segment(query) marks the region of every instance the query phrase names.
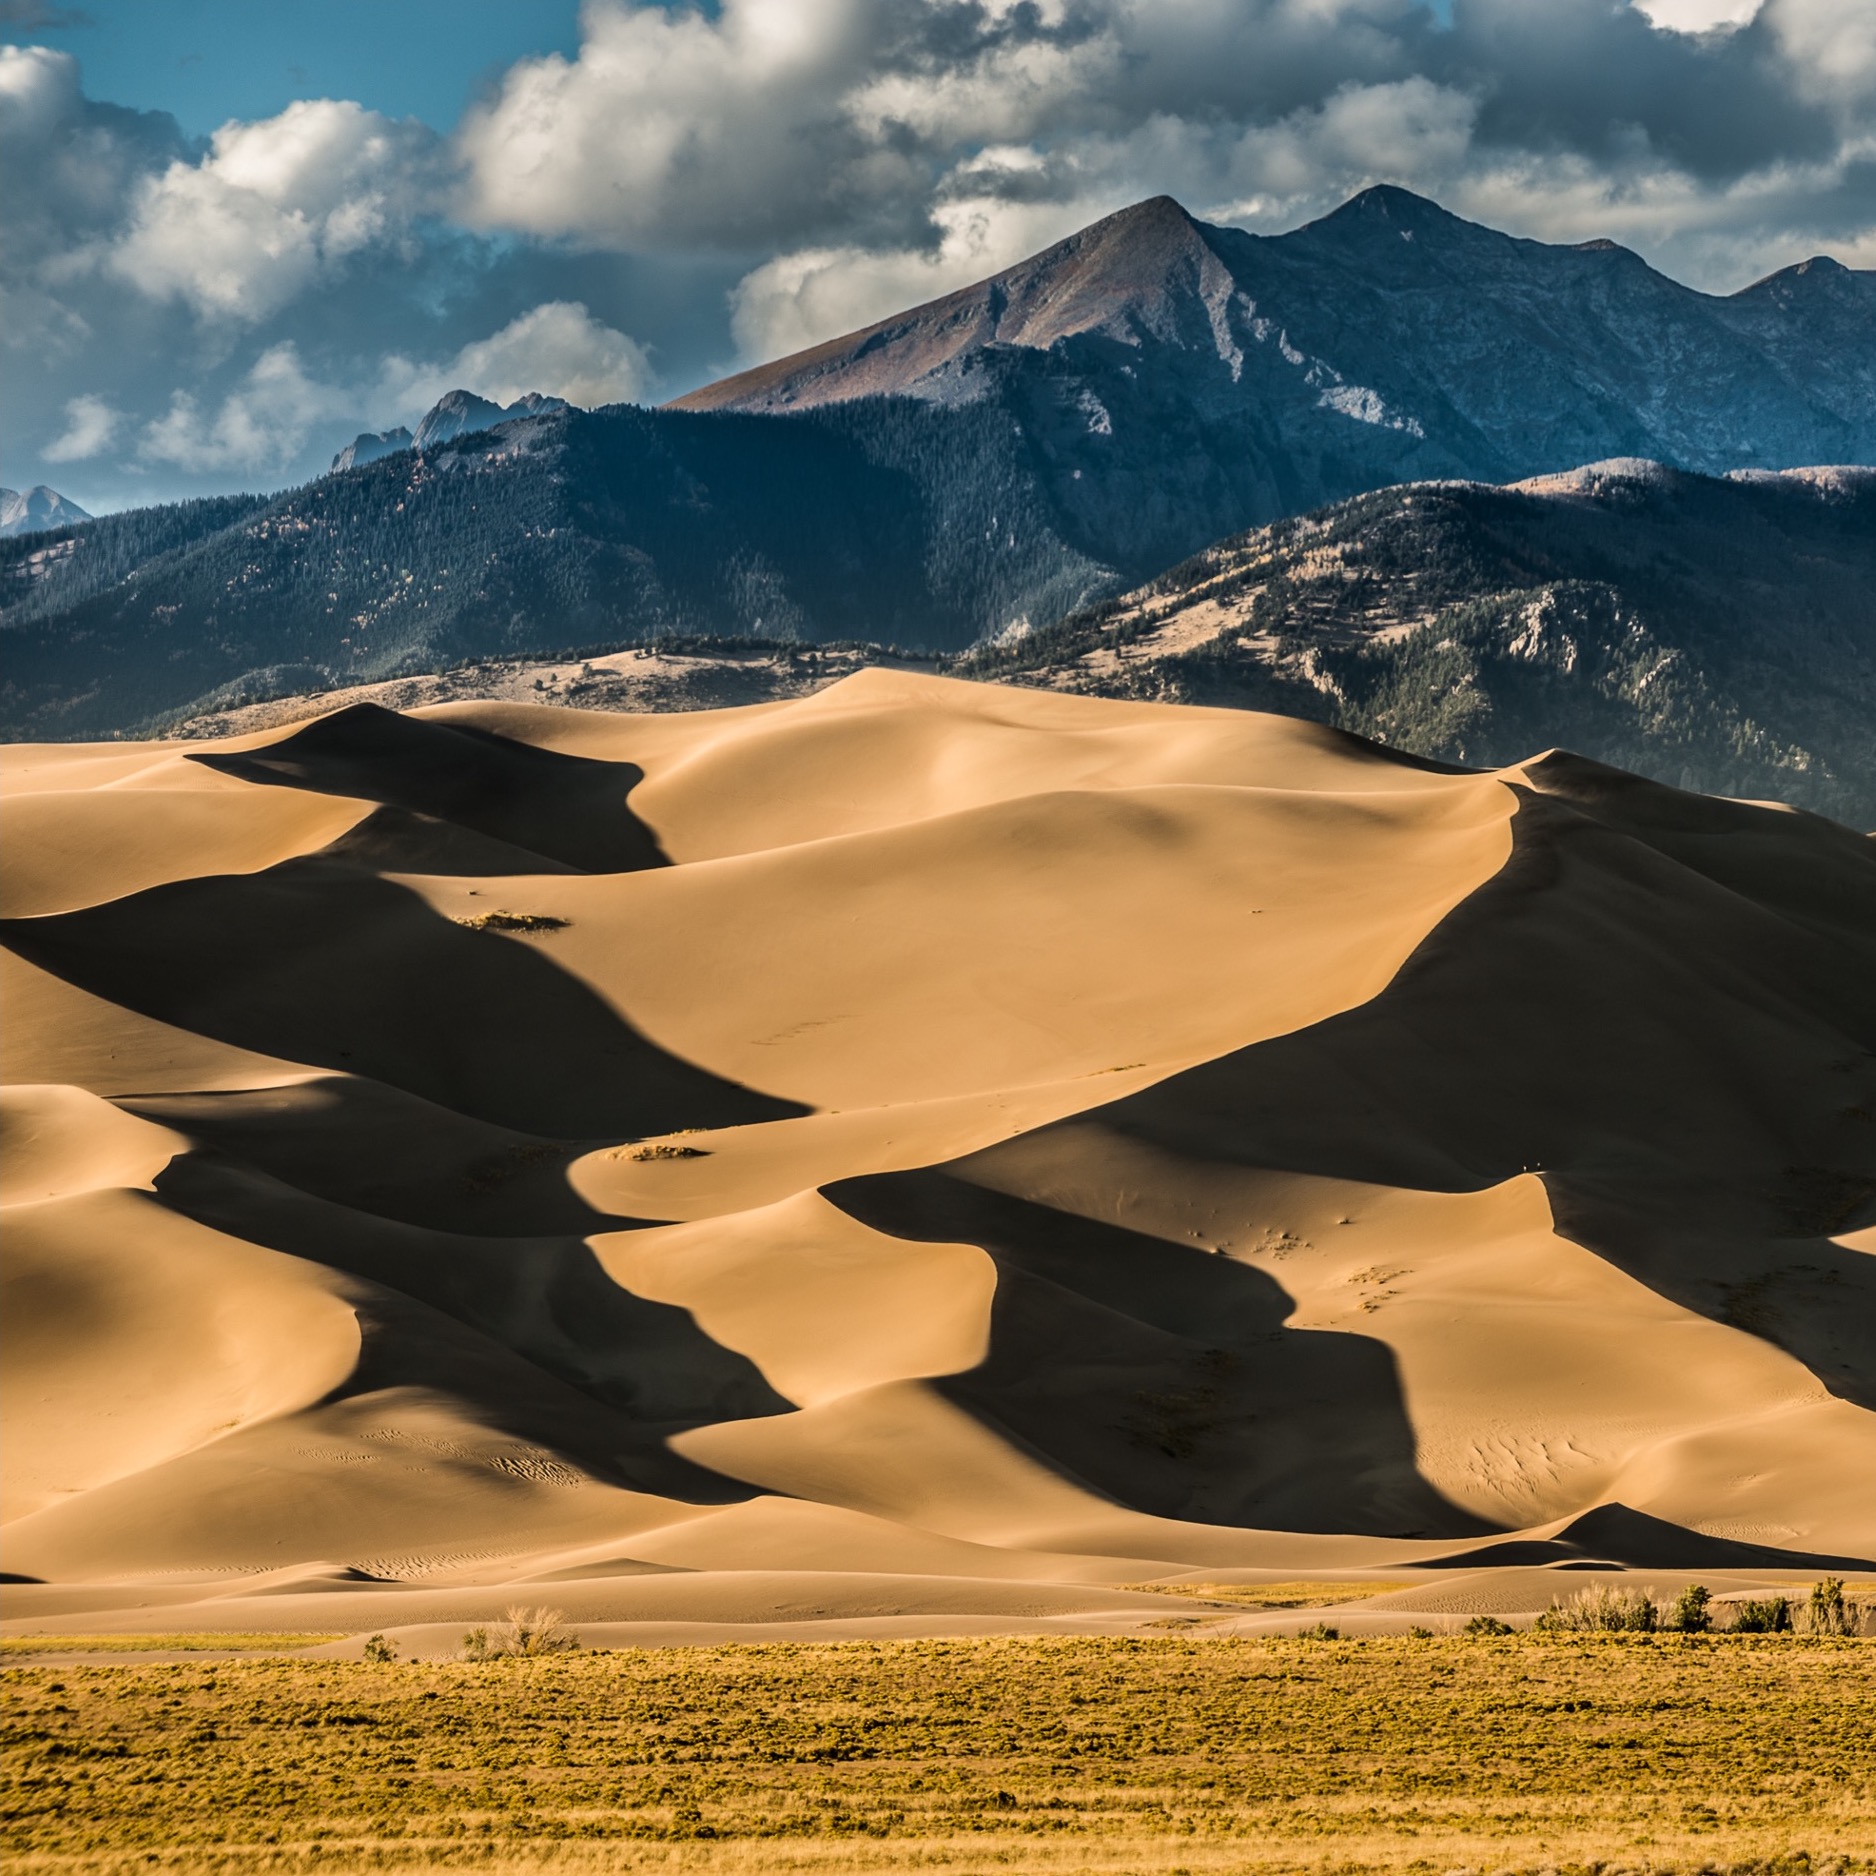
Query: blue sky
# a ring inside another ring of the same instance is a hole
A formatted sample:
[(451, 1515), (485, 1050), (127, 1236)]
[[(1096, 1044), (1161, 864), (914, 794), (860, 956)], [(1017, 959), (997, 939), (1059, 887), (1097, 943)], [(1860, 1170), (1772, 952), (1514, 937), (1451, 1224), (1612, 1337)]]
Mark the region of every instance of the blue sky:
[(358, 430), (408, 422), (454, 384), (504, 399), (535, 388), (586, 403), (662, 400), (734, 367), (789, 352), (997, 270), (1125, 203), (1166, 191), (1203, 217), (1271, 233), (1314, 217), (1374, 181), (1411, 187), (1478, 221), (1543, 240), (1613, 237), (1702, 291), (1727, 291), (1817, 252), (1876, 266), (1876, 0), (1113, 0), (720, 0), (702, 9), (608, 0), (227, 0), (0, 0), (0, 370), (0, 480), (50, 484), (92, 509), (306, 479)]
[(445, 132), (468, 103), (521, 57), (553, 51), (571, 57), (579, 51), (578, 0), (86, 0), (82, 6), (47, 5), (16, 9), (22, 18), (70, 23), (12, 28), (9, 38), (65, 49), (82, 60), (90, 95), (141, 110), (169, 112), (187, 135), (205, 136), (230, 119), (273, 117), (299, 97), (354, 99), (390, 116), (414, 116)]

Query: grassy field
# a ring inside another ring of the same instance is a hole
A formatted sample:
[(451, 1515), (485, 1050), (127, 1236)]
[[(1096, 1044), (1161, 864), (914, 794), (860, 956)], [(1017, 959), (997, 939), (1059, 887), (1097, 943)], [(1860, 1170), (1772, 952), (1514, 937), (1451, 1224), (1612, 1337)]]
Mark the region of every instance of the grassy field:
[(129, 1635), (118, 1633), (41, 1636), (10, 1636), (0, 1639), (0, 1659), (38, 1654), (188, 1652), (252, 1650), (276, 1653), (283, 1649), (296, 1649), (343, 1639), (336, 1633), (226, 1632), (196, 1632)]
[(329, 1872), (434, 1870), (720, 1873), (848, 1871), (1247, 1872), (1750, 1871), (1781, 1876), (1876, 1866), (1876, 1643), (1786, 1637), (1523, 1636), (1499, 1639), (1026, 1640), (669, 1649), (464, 1663), (378, 1664), (301, 1660), (8, 1666), (4, 1851), (9, 1872)]

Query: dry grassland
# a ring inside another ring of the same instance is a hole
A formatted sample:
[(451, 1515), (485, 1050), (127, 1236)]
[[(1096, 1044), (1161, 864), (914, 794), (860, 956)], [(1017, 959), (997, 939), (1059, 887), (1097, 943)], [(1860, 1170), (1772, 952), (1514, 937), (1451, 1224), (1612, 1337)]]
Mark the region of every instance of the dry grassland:
[(1155, 1872), (1648, 1870), (1798, 1872), (1870, 1868), (1876, 1851), (1876, 1645), (1786, 1638), (1521, 1637), (1499, 1640), (1024, 1640), (668, 1649), (472, 1663), (372, 1665), (322, 1660), (10, 1667), (5, 1846), (11, 1872), (348, 1872), (468, 1868), (505, 1872), (1047, 1871)]

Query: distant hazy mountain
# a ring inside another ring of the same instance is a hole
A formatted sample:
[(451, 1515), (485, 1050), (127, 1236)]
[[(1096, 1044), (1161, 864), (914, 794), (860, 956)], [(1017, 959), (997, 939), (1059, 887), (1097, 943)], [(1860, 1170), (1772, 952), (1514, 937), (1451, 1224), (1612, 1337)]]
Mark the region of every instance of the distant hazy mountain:
[(0, 488), (0, 539), (74, 524), (92, 519), (86, 511), (48, 486), (39, 485), (26, 492)]
[(1250, 707), (1315, 718), (1424, 756), (1495, 767), (1534, 747), (1557, 745), (1700, 792), (1778, 799), (1876, 830), (1876, 468), (1745, 471), (1715, 480), (1630, 458), (1500, 488), (1460, 482), (1390, 488), (1224, 541), (1127, 596), (1012, 644), (982, 648), (961, 662), (962, 672), (1092, 694)]
[(0, 565), (8, 655), (0, 717), (13, 733), (88, 735), (216, 703), (503, 657), (595, 649), (677, 634), (884, 642), (942, 652), (1035, 627), (1151, 576), (1225, 535), (1389, 484), (1440, 477), (1500, 482), (1631, 454), (1703, 471), (1876, 461), (1876, 277), (1813, 261), (1725, 299), (1679, 287), (1613, 244), (1556, 248), (1472, 226), (1401, 190), (1377, 189), (1294, 234), (1264, 238), (1198, 224), (1165, 197), (1122, 212), (994, 279), (859, 334), (705, 389), (666, 409), (575, 412), (536, 397), (502, 408), (462, 391), (441, 400), (404, 449), (363, 460), (395, 432), (352, 445), (353, 465), (203, 536), (198, 515), (141, 523), (148, 563), (125, 564), (130, 528), (75, 538), (67, 555)]
[(362, 433), (334, 457), (330, 472), (340, 473), (412, 447), (428, 449), (466, 433), (489, 428), (513, 418), (549, 414), (570, 408), (563, 399), (531, 392), (504, 407), (461, 388), (447, 393), (425, 415), (414, 434), (402, 425), (379, 433)]
[(412, 432), (403, 425), (381, 432), (361, 433), (333, 457), (330, 473), (340, 473), (413, 446)]

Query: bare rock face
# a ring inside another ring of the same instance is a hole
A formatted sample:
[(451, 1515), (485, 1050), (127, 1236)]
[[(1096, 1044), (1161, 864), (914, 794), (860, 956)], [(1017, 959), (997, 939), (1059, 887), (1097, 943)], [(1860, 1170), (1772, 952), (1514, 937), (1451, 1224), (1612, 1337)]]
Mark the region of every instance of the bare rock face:
[(415, 448), (428, 449), (463, 435), (486, 429), (509, 419), (544, 415), (569, 409), (565, 400), (531, 392), (504, 407), (463, 389), (450, 391), (432, 407), (419, 424), (414, 439)]
[(413, 439), (410, 430), (402, 425), (377, 433), (362, 433), (333, 457), (331, 473), (337, 474), (411, 447)]
[(545, 415), (570, 408), (563, 399), (531, 391), (505, 407), (462, 388), (448, 393), (425, 414), (415, 433), (402, 425), (379, 433), (362, 433), (334, 457), (330, 473), (340, 473), (410, 448), (427, 449), (515, 418)]

